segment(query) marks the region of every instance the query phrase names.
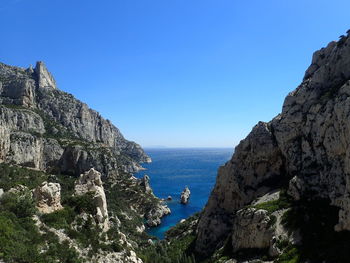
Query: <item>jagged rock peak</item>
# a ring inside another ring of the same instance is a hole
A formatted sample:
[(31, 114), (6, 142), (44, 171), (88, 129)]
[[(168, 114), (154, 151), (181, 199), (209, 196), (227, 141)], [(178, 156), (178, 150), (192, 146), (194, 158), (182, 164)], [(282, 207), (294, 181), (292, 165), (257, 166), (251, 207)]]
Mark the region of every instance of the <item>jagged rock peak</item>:
[(34, 71), (37, 75), (38, 79), (38, 87), (41, 88), (51, 88), (56, 89), (56, 81), (46, 67), (46, 66), (43, 61), (38, 61), (34, 70)]

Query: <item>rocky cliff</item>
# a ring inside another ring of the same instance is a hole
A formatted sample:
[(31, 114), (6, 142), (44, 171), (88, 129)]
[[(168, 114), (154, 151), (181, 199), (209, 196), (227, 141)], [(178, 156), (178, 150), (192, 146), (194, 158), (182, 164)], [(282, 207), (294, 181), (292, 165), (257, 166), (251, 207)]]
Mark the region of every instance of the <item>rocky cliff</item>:
[(43, 62), (38, 62), (35, 68), (30, 67), (26, 69), (10, 66), (0, 63), (0, 237), (0, 261), (9, 262), (117, 262), (143, 263), (136, 253), (140, 244), (147, 243), (151, 237), (144, 233), (146, 220), (153, 222), (152, 227), (161, 223), (160, 218), (171, 212), (153, 193), (149, 183), (149, 178), (137, 179), (132, 174), (142, 169), (141, 163), (152, 161), (138, 144), (125, 139), (118, 129), (110, 122), (71, 95), (58, 89), (54, 78), (48, 71)]
[[(310, 67), (306, 71), (302, 83), (286, 97), (281, 113), (268, 123), (259, 122), (247, 137), (239, 143), (231, 160), (219, 169), (215, 187), (199, 220), (197, 240), (195, 246), (197, 252), (208, 255), (223, 246), (228, 238), (232, 241), (232, 250), (251, 248), (269, 248), (273, 242), (268, 225), (270, 219), (266, 211), (242, 210), (256, 199), (274, 190), (284, 189), (292, 198), (294, 210), (307, 207), (311, 211), (315, 211), (314, 202), (324, 202), (324, 211), (338, 211), (332, 223), (328, 225), (331, 236), (338, 236), (331, 231), (343, 231), (343, 236), (350, 228), (350, 186), (349, 182), (350, 168), (350, 37), (342, 35), (339, 41), (330, 43), (325, 47), (314, 53)], [(308, 224), (313, 215), (309, 214), (299, 220)], [(312, 261), (312, 256), (304, 254), (305, 258)], [(324, 257), (317, 262), (329, 262)], [(257, 223), (259, 231), (253, 231)], [(314, 235), (322, 235), (320, 231)], [(313, 260), (319, 256), (313, 255)], [(302, 237), (307, 240), (306, 234)], [(254, 233), (259, 235), (254, 237)]]
[(0, 121), (1, 125), (0, 132), (0, 160), (47, 171), (53, 169), (66, 173), (80, 174), (93, 166), (105, 175), (119, 171), (134, 172), (141, 168), (139, 163), (151, 161), (138, 144), (126, 140), (117, 128), (109, 121), (101, 117), (101, 115), (69, 94), (57, 89), (55, 81), (42, 62), (38, 62), (35, 68), (24, 69), (5, 65), (0, 63)]

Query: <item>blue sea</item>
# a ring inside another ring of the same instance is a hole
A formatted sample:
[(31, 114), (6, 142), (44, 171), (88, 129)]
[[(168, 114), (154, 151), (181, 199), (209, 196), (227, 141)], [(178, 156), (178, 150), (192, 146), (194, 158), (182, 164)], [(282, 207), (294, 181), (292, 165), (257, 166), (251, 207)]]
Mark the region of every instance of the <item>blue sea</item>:
[[(167, 201), (167, 205), (171, 208), (172, 213), (162, 219), (162, 223), (160, 226), (147, 229), (148, 233), (161, 239), (164, 239), (164, 234), (168, 229), (176, 224), (182, 219), (187, 218), (193, 214), (203, 209), (208, 199), (210, 193), (215, 183), (218, 168), (230, 159), (234, 149), (224, 148), (163, 148), (161, 149), (145, 149), (146, 153), (152, 158), (152, 163), (143, 165), (147, 170), (137, 173), (136, 177), (141, 177), (146, 173), (150, 178), (150, 182), (154, 193), (157, 197), (166, 199), (169, 195), (173, 197), (172, 201)], [(185, 205), (180, 204), (180, 194), (187, 185), (191, 192), (189, 203)]]

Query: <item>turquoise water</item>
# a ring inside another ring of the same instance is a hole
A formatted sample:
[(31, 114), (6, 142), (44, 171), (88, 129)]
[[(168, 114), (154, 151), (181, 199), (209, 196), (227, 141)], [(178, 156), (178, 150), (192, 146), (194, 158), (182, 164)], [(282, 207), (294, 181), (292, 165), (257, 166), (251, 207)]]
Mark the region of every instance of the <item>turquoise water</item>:
[[(208, 199), (210, 193), (215, 183), (218, 168), (231, 158), (233, 149), (223, 148), (177, 149), (163, 148), (165, 149), (145, 149), (146, 153), (152, 158), (152, 163), (143, 165), (148, 169), (135, 175), (141, 178), (145, 173), (151, 178), (151, 185), (156, 196), (160, 198), (166, 198), (170, 195), (173, 199), (167, 203), (170, 208), (172, 213), (162, 219), (162, 224), (157, 227), (147, 229), (148, 233), (161, 239), (165, 237), (163, 233), (180, 221), (201, 210), (205, 205)], [(190, 200), (187, 205), (180, 204), (180, 195), (185, 186), (189, 186), (191, 193)]]

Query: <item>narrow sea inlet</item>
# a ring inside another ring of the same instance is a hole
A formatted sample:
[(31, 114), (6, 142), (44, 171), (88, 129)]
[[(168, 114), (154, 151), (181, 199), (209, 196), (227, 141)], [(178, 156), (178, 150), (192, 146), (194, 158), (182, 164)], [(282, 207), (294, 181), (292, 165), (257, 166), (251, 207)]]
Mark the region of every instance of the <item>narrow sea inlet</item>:
[[(171, 227), (178, 223), (181, 219), (185, 219), (197, 212), (201, 211), (208, 199), (210, 193), (215, 183), (218, 168), (231, 158), (233, 152), (233, 148), (177, 148), (145, 149), (146, 153), (151, 157), (153, 162), (144, 166), (147, 170), (139, 172), (136, 176), (141, 177), (146, 173), (150, 178), (150, 182), (154, 193), (157, 197), (166, 199), (169, 196), (173, 197), (171, 201), (167, 201), (167, 205), (171, 208), (172, 213), (162, 219), (162, 223), (159, 227), (148, 228), (148, 233), (161, 239), (163, 239), (166, 231)], [(181, 193), (186, 186), (190, 187), (191, 195), (187, 205), (180, 204), (180, 197)]]

